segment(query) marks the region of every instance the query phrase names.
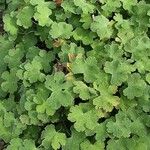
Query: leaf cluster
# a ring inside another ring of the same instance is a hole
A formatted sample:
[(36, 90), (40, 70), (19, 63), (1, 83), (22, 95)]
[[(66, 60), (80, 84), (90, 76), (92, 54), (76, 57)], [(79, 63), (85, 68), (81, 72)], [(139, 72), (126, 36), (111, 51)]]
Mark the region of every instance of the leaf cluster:
[(150, 4), (148, 0), (55, 0), (51, 1), (45, 0), (7, 0), (0, 3), (7, 6), (3, 14), (3, 20), (5, 33), (0, 36), (0, 134), (0, 138), (5, 143), (2, 149), (11, 150), (114, 150), (150, 150), (150, 144), (149, 140), (150, 134), (150, 32)]

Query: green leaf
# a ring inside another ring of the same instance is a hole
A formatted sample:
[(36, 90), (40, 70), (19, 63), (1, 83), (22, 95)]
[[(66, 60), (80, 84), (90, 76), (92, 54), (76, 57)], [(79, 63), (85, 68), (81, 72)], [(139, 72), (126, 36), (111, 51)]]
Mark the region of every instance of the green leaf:
[(12, 139), (10, 142), (10, 146), (9, 144), (7, 148), (5, 149), (7, 150), (13, 150), (11, 149), (16, 150), (20, 149), (25, 150), (37, 150), (37, 149), (34, 142), (31, 140), (27, 139), (23, 140), (19, 138), (14, 138), (16, 139)]
[(103, 95), (103, 94), (100, 96), (99, 96), (93, 100), (93, 104), (94, 104), (96, 109), (99, 109), (103, 111), (104, 112), (111, 112), (115, 106), (117, 108), (119, 104), (119, 97), (110, 95), (108, 94), (104, 95), (106, 94)]
[(39, 5), (44, 3), (44, 0), (24, 0), (31, 3), (30, 4), (34, 6), (35, 5)]
[(50, 32), (49, 32), (52, 37), (52, 38), (56, 39), (54, 38), (59, 38), (68, 39), (72, 36), (72, 32), (73, 28), (72, 25), (68, 24), (64, 22), (58, 22), (60, 23), (53, 22), (53, 24), (52, 24)]
[(150, 67), (149, 58), (148, 58), (150, 55), (149, 46), (150, 48), (150, 39), (146, 36), (137, 36), (137, 37), (133, 39), (125, 45), (125, 51), (130, 52), (128, 53), (132, 53), (132, 57), (131, 57), (135, 62), (136, 60), (135, 65), (135, 66), (140, 73), (145, 73), (145, 71), (149, 71)]
[(138, 27), (138, 35), (143, 35), (143, 32), (147, 32), (147, 29), (150, 25), (149, 21), (149, 17), (148, 12), (150, 8), (149, 3), (147, 3), (143, 1), (142, 1), (138, 3), (133, 7), (132, 8), (132, 9), (134, 13), (134, 14), (132, 18), (134, 22)]
[(123, 16), (119, 14), (116, 14), (116, 16), (114, 16), (114, 20), (118, 22), (115, 24), (116, 29), (118, 29), (118, 31), (116, 41), (121, 42), (122, 42), (122, 44), (128, 43), (134, 36), (134, 32), (132, 26), (133, 25), (131, 21), (123, 19)]
[[(0, 129), (1, 133), (0, 131), (0, 137), (6, 142), (10, 142), (11, 139), (16, 138), (23, 132), (24, 129), (25, 131), (26, 126), (21, 123), (18, 118), (15, 117), (14, 113), (9, 111), (9, 110), (6, 109), (5, 105), (2, 104), (2, 101), (0, 104)], [(11, 101), (12, 101), (12, 97), (11, 100), (9, 103), (10, 106), (10, 102), (12, 103)], [(12, 107), (11, 110), (12, 112)]]
[(123, 137), (127, 138), (125, 137), (130, 137), (131, 132), (131, 128), (132, 122), (124, 113), (120, 112), (116, 115), (116, 120), (115, 122), (111, 121), (108, 122), (106, 126), (107, 126), (107, 130), (108, 132), (113, 134), (114, 136), (119, 138)]
[(44, 71), (47, 73), (51, 71), (52, 67), (51, 68), (51, 63), (54, 59), (55, 58), (53, 52), (49, 51), (49, 52), (44, 51), (46, 50), (42, 50), (39, 52), (39, 56), (35, 56), (36, 61), (41, 63), (42, 66)]
[(74, 0), (74, 2), (75, 6), (79, 7), (82, 11), (84, 14), (90, 13), (94, 12), (94, 7), (95, 9), (94, 5), (90, 3), (85, 0)]
[(73, 88), (73, 92), (80, 95), (78, 96), (83, 100), (88, 100), (96, 96), (97, 94), (95, 90), (93, 88), (89, 87), (85, 84), (83, 83), (85, 82), (79, 81), (75, 81), (72, 83), (76, 86)]
[(45, 85), (47, 89), (48, 89), (52, 92), (50, 96), (47, 100), (47, 104), (49, 108), (48, 110), (47, 108), (47, 114), (52, 116), (55, 112), (58, 109), (62, 106), (66, 107), (71, 106), (73, 105), (73, 101), (74, 99), (72, 94), (70, 90), (72, 89), (72, 84), (68, 81), (65, 80), (65, 77), (63, 73), (62, 72), (58, 72), (53, 76), (54, 75), (49, 76), (49, 74), (46, 78)]
[(43, 86), (38, 85), (40, 86), (38, 87), (36, 92), (34, 96), (33, 97), (33, 102), (38, 105), (36, 107), (37, 112), (42, 113), (44, 113), (46, 108), (47, 108), (46, 101), (49, 96), (50, 92)]
[(132, 7), (137, 5), (137, 0), (127, 0), (125, 1), (121, 0), (121, 1), (123, 4), (123, 8), (126, 10), (132, 11)]
[(128, 80), (128, 87), (126, 89), (125, 88), (123, 92), (125, 96), (126, 96), (130, 99), (132, 99), (136, 97), (140, 97), (144, 95), (147, 88), (147, 86), (144, 80), (140, 78), (142, 77), (138, 74), (136, 73), (135, 73), (133, 74), (132, 74)]
[(68, 0), (64, 0), (61, 5), (62, 8), (67, 12), (75, 13), (76, 12), (76, 8), (73, 1)]
[(39, 81), (43, 82), (45, 77), (45, 76), (42, 72), (41, 74), (41, 70), (43, 70), (43, 68), (40, 62), (34, 58), (32, 62), (30, 63), (25, 64), (24, 68), (25, 68), (24, 76), (23, 74), (25, 80), (29, 80), (30, 83), (33, 83)]
[[(0, 149), (19, 150), (105, 150), (150, 150), (150, 106), (150, 12), (150, 7), (149, 0), (45, 0), (1, 0), (0, 5), (2, 5), (0, 12), (0, 82)], [(4, 5), (6, 6), (4, 11)]]
[(149, 139), (146, 137), (142, 138), (136, 137), (132, 137), (134, 138), (126, 139), (128, 138), (123, 138), (116, 140), (112, 140), (108, 141), (107, 149), (110, 150), (114, 149), (119, 150), (120, 150), (120, 148), (123, 150), (130, 149), (145, 150), (149, 149), (150, 148)]
[(113, 0), (115, 1), (107, 0), (102, 0), (101, 3), (103, 4), (101, 8), (102, 8), (103, 12), (103, 14), (105, 14), (107, 16), (111, 14), (113, 12), (118, 12), (120, 7), (121, 7), (121, 3), (120, 0)]
[(8, 14), (4, 14), (6, 15), (3, 17), (4, 27), (4, 29), (12, 35), (17, 35), (18, 31), (18, 27), (17, 27), (15, 19)]
[(0, 65), (1, 63), (0, 72), (0, 77), (4, 70), (5, 72), (7, 65), (4, 61), (4, 57), (8, 54), (8, 52), (12, 47), (13, 49), (13, 42), (8, 41), (4, 36), (0, 36), (0, 46), (1, 44), (0, 53)]
[(95, 57), (89, 57), (85, 60), (86, 59), (82, 59), (84, 58), (80, 56), (78, 57), (71, 63), (69, 65), (70, 70), (75, 74), (83, 74), (84, 76), (84, 80), (88, 83), (94, 82), (97, 78), (98, 79), (100, 72), (100, 67), (98, 65), (97, 61)]
[(34, 12), (33, 8), (28, 6), (24, 7), (23, 9), (19, 10), (17, 16), (16, 15), (17, 19), (17, 25), (22, 26), (27, 29), (28, 28), (32, 26), (32, 20), (31, 20), (33, 16)]
[(86, 140), (80, 144), (81, 150), (104, 150), (105, 148), (105, 146), (103, 142), (98, 141), (93, 144), (90, 143), (89, 140)]
[(146, 80), (150, 85), (150, 74), (149, 72), (146, 76)]
[(36, 35), (40, 36), (40, 39), (41, 41), (48, 40), (50, 39), (47, 39), (49, 35), (50, 28), (46, 26), (42, 27), (43, 26), (37, 26), (37, 31), (35, 32), (35, 36)]
[(135, 67), (126, 61), (118, 60), (114, 60), (111, 62), (106, 62), (105, 65), (104, 69), (106, 73), (108, 73), (112, 75), (111, 78), (111, 83), (116, 85), (120, 85), (124, 82), (127, 81), (128, 77), (131, 73), (131, 72), (135, 71)]
[(120, 98), (118, 96), (114, 96), (114, 95), (117, 91), (117, 86), (111, 85), (109, 85), (109, 79), (107, 75), (103, 72), (101, 72), (101, 73), (98, 80), (93, 83), (94, 84), (94, 88), (100, 92), (100, 96), (99, 94), (96, 98), (93, 99), (93, 105), (95, 105), (96, 110), (98, 110), (102, 112), (104, 116), (108, 113), (112, 111), (113, 109), (118, 107), (120, 102)]
[(112, 44), (105, 45), (105, 47), (106, 51), (111, 59), (113, 59), (113, 61), (117, 61), (118, 59), (122, 59), (123, 54), (124, 52), (122, 46), (123, 45), (120, 45), (114, 42), (110, 43)]
[(48, 125), (48, 127), (47, 125), (42, 133), (42, 137), (41, 135), (42, 141), (42, 145), (43, 145), (45, 149), (47, 149), (51, 148), (51, 147), (55, 150), (59, 149), (66, 144), (66, 135), (64, 133), (58, 132), (55, 130), (55, 126), (53, 125)]
[(73, 98), (71, 94), (71, 93), (66, 90), (64, 91), (60, 90), (60, 91), (58, 90), (54, 92), (53, 92), (49, 98), (47, 100), (47, 104), (48, 102), (49, 109), (47, 109), (47, 114), (52, 115), (53, 115), (56, 110), (57, 110), (62, 106), (66, 107), (74, 105), (73, 104)]
[(83, 47), (79, 46), (78, 46), (74, 43), (69, 43), (71, 44), (64, 43), (61, 48), (61, 51), (59, 52), (59, 56), (62, 62), (70, 62), (68, 61), (72, 62), (75, 58), (79, 56), (83, 56), (85, 52)]
[(144, 137), (147, 133), (146, 134), (146, 129), (144, 125), (141, 121), (141, 118), (139, 117), (141, 114), (142, 113), (138, 113), (134, 110), (128, 109), (126, 112), (120, 111), (119, 112), (115, 117), (115, 121), (113, 120), (111, 120), (106, 124), (108, 133), (112, 133), (114, 137), (121, 138), (127, 138), (131, 136), (129, 135), (136, 135), (142, 137)]
[(81, 41), (84, 43), (82, 44), (88, 45), (92, 43), (93, 42), (93, 38), (96, 37), (94, 33), (92, 32), (87, 31), (89, 30), (85, 30), (82, 28), (78, 28), (80, 27), (76, 28), (73, 32), (73, 36), (76, 41)]
[(33, 46), (31, 47), (30, 47), (26, 53), (26, 59), (30, 61), (32, 61), (35, 56), (39, 54), (40, 50), (38, 47)]
[(15, 73), (16, 73), (16, 69), (11, 69), (9, 73), (8, 71), (3, 72), (2, 76), (1, 76), (4, 81), (2, 82), (1, 87), (3, 91), (13, 94), (16, 90), (17, 91), (18, 86), (17, 83), (19, 79), (18, 78)]
[[(107, 149), (110, 150), (114, 149), (119, 150), (120, 150), (121, 147), (122, 150), (126, 150), (127, 149), (126, 145), (127, 147), (127, 143), (125, 141), (126, 139), (121, 138), (118, 140), (113, 140), (113, 139), (108, 141)], [(131, 147), (134, 148), (136, 147)]]
[(106, 125), (106, 122), (102, 123), (101, 123), (96, 127), (95, 131), (96, 135), (95, 137), (97, 141), (105, 141), (108, 136)]
[(77, 132), (76, 130), (72, 129), (72, 134), (70, 135), (73, 135), (69, 138), (67, 140), (66, 144), (63, 148), (66, 150), (80, 150), (80, 145), (84, 140), (86, 138), (85, 134), (81, 132)]
[(84, 23), (82, 25), (82, 27), (85, 29), (89, 29), (93, 20), (92, 19), (91, 15), (89, 14), (82, 14), (81, 17), (80, 22)]
[(49, 7), (49, 3), (47, 2), (43, 3), (38, 4), (36, 7), (35, 6), (36, 12), (34, 15), (34, 19), (38, 21), (40, 26), (50, 26), (52, 23), (53, 22), (49, 17), (52, 13), (51, 9)]
[(8, 55), (7, 54), (4, 58), (4, 62), (8, 64), (9, 68), (15, 68), (19, 67), (22, 62), (21, 61), (24, 55), (24, 50), (23, 50), (19, 47), (15, 49), (10, 49)]
[(113, 22), (110, 22), (105, 16), (101, 15), (95, 17), (93, 22), (91, 24), (91, 29), (92, 31), (97, 33), (101, 40), (102, 39), (107, 39), (111, 37), (113, 33), (113, 31), (112, 26)]
[(71, 107), (70, 112), (68, 115), (68, 119), (72, 122), (76, 122), (74, 124), (74, 128), (79, 132), (85, 131), (87, 129), (93, 130), (97, 125), (98, 123), (97, 124), (98, 119), (97, 115), (94, 109), (93, 109), (89, 107), (92, 107), (87, 104), (81, 104), (78, 106), (76, 105)]

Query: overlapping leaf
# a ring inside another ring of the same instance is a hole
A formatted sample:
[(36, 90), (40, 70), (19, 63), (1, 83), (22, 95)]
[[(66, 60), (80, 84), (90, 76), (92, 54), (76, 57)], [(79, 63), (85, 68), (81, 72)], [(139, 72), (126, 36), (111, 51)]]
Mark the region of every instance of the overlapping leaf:
[(71, 107), (70, 112), (68, 116), (68, 118), (71, 122), (75, 122), (74, 125), (75, 129), (79, 132), (84, 131), (87, 129), (93, 130), (97, 125), (98, 118), (96, 113), (95, 110), (90, 108), (91, 106), (87, 104), (88, 105), (84, 104), (80, 104), (79, 106), (75, 106)]
[(55, 150), (59, 149), (60, 148), (62, 147), (60, 146), (64, 146), (66, 142), (66, 137), (64, 133), (58, 132), (56, 131), (54, 126), (53, 125), (49, 125), (48, 127), (47, 125), (45, 129), (42, 133), (42, 140), (43, 138), (42, 142), (42, 146), (43, 145), (45, 149), (51, 149), (51, 147)]
[(72, 83), (68, 81), (65, 81), (65, 77), (63, 73), (62, 72), (58, 72), (60, 73), (56, 73), (54, 76), (50, 75), (52, 76), (47, 76), (46, 79), (45, 84), (46, 88), (50, 90), (52, 92), (50, 96), (47, 100), (47, 105), (48, 103), (49, 109), (47, 110), (47, 114), (52, 115), (54, 114), (56, 110), (60, 108), (62, 106), (66, 107), (74, 105), (73, 104), (73, 99), (74, 99), (72, 94), (70, 90), (72, 87)]
[(64, 22), (60, 22), (58, 23), (54, 22), (54, 24), (53, 22), (51, 28), (50, 32), (49, 32), (52, 37), (52, 38), (56, 39), (54, 38), (60, 38), (69, 39), (70, 37), (71, 35), (72, 37), (72, 32), (73, 28), (72, 25), (68, 24)]

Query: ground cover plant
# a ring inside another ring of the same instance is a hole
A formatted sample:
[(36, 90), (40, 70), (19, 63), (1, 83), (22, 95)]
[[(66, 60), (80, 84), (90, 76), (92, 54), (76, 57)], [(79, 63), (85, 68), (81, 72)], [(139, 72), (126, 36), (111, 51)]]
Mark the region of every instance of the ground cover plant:
[(0, 39), (0, 136), (0, 149), (13, 150), (150, 150), (150, 38), (150, 0), (48, 0), (0, 0), (0, 30), (1, 34)]

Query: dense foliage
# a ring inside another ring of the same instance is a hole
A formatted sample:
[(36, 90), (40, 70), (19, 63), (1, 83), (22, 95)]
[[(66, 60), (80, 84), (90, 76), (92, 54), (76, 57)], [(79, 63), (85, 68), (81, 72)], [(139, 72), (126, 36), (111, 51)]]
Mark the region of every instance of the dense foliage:
[(3, 10), (4, 31), (0, 37), (0, 127), (1, 149), (12, 150), (103, 150), (150, 150), (150, 38), (150, 0), (48, 0), (1, 0), (1, 11)]

